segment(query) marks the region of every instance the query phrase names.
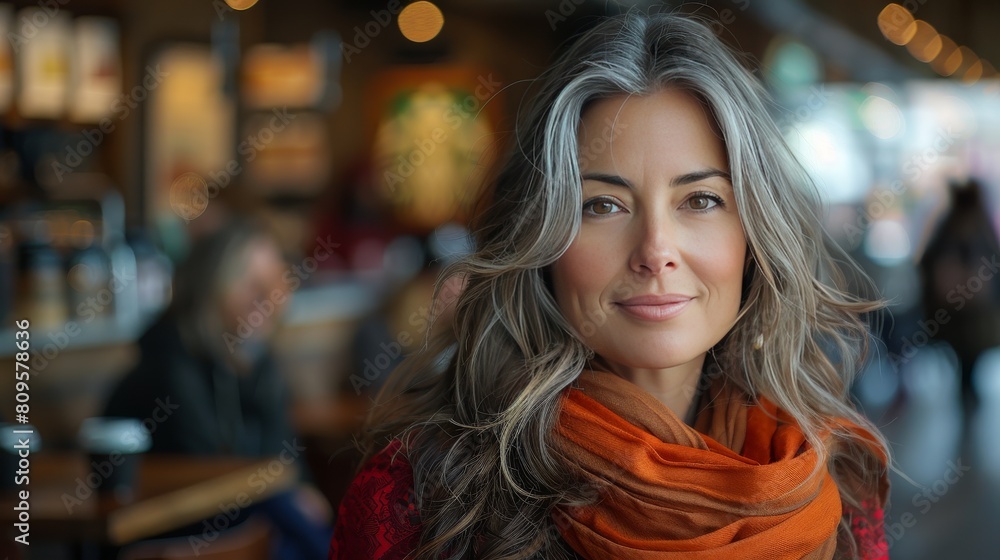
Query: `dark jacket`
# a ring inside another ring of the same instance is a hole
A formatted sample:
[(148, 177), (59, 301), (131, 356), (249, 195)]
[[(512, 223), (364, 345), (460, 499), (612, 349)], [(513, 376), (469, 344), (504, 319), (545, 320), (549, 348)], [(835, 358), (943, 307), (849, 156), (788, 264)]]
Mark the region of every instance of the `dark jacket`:
[(186, 349), (174, 319), (166, 313), (139, 340), (141, 355), (140, 363), (121, 380), (110, 396), (104, 414), (109, 416), (138, 418), (143, 421), (152, 438), (152, 452), (198, 455), (234, 455), (255, 457), (279, 454), (285, 443), (292, 441), (292, 431), (288, 414), (288, 393), (269, 353), (246, 374), (238, 375), (224, 364), (198, 358)]
[(999, 272), (1000, 243), (978, 185), (973, 184), (962, 188), (952, 188), (952, 207), (933, 236), (920, 262), (923, 286), (924, 314), (929, 336), (948, 342), (963, 360), (970, 360), (989, 348), (1000, 345), (1000, 279), (994, 278)]

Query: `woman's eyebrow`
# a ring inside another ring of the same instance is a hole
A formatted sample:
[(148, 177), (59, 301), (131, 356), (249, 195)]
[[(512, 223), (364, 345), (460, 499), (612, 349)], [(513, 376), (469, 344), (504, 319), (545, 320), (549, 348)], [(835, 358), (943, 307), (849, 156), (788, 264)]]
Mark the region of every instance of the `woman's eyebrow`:
[(716, 177), (720, 177), (725, 179), (731, 183), (731, 177), (729, 173), (715, 168), (706, 168), (677, 176), (672, 179), (670, 184), (675, 187), (693, 183)]
[(582, 176), (582, 180), (593, 180), (627, 188), (632, 189), (634, 188), (630, 182), (622, 177), (617, 175), (601, 173), (588, 173), (583, 175)]
[[(670, 186), (674, 187), (686, 185), (693, 183), (716, 177), (720, 177), (731, 182), (731, 177), (729, 173), (715, 168), (707, 168), (694, 171), (674, 177), (670, 182)], [(583, 180), (593, 180), (602, 182), (631, 189), (635, 188), (630, 182), (621, 176), (603, 173), (587, 173), (581, 176)]]

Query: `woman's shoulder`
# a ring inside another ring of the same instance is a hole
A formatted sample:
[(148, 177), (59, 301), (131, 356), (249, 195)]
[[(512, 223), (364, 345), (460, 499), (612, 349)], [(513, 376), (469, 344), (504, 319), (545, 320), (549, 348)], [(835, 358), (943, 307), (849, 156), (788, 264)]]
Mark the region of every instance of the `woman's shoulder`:
[(330, 559), (372, 560), (379, 559), (386, 560), (401, 559), (418, 547), (420, 535), (420, 525), (414, 496), (412, 467), (406, 457), (400, 441), (395, 439), (384, 449), (370, 458), (351, 483), (338, 509), (335, 529), (330, 551)]

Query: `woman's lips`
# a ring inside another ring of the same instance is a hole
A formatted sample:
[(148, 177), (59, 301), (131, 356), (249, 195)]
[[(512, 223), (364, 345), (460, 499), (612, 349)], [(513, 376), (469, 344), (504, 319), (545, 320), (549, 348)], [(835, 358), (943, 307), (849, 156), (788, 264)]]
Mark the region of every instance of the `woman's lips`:
[(640, 319), (654, 321), (661, 321), (670, 319), (680, 314), (690, 302), (692, 298), (681, 296), (666, 296), (664, 297), (643, 297), (635, 298), (622, 302), (617, 302), (618, 307), (626, 313)]

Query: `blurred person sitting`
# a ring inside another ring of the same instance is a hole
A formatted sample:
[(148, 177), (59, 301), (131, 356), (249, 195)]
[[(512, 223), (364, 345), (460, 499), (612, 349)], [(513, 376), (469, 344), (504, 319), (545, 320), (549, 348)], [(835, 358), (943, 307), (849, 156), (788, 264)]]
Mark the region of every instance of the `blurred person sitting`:
[(920, 262), (923, 290), (924, 316), (927, 324), (937, 326), (926, 331), (929, 336), (948, 343), (954, 350), (960, 363), (961, 395), (966, 415), (975, 410), (979, 401), (973, 382), (973, 371), (979, 356), (988, 349), (1000, 345), (1000, 280), (994, 279), (996, 263), (1000, 253), (1000, 245), (979, 185), (974, 179), (965, 183), (952, 185), (950, 191), (950, 208), (931, 238)]
[[(289, 295), (282, 252), (271, 234), (261, 224), (236, 219), (193, 243), (191, 252), (176, 272), (172, 304), (138, 341), (141, 357), (137, 366), (121, 380), (112, 393), (103, 414), (107, 416), (146, 418), (162, 402), (172, 409), (169, 416), (151, 430), (152, 452), (208, 456), (276, 457), (287, 446), (296, 444), (289, 416), (289, 394), (269, 347)], [(303, 558), (323, 554), (330, 535), (328, 505), (315, 491), (303, 489), (273, 497), (250, 510), (263, 512), (279, 530), (279, 558)]]

